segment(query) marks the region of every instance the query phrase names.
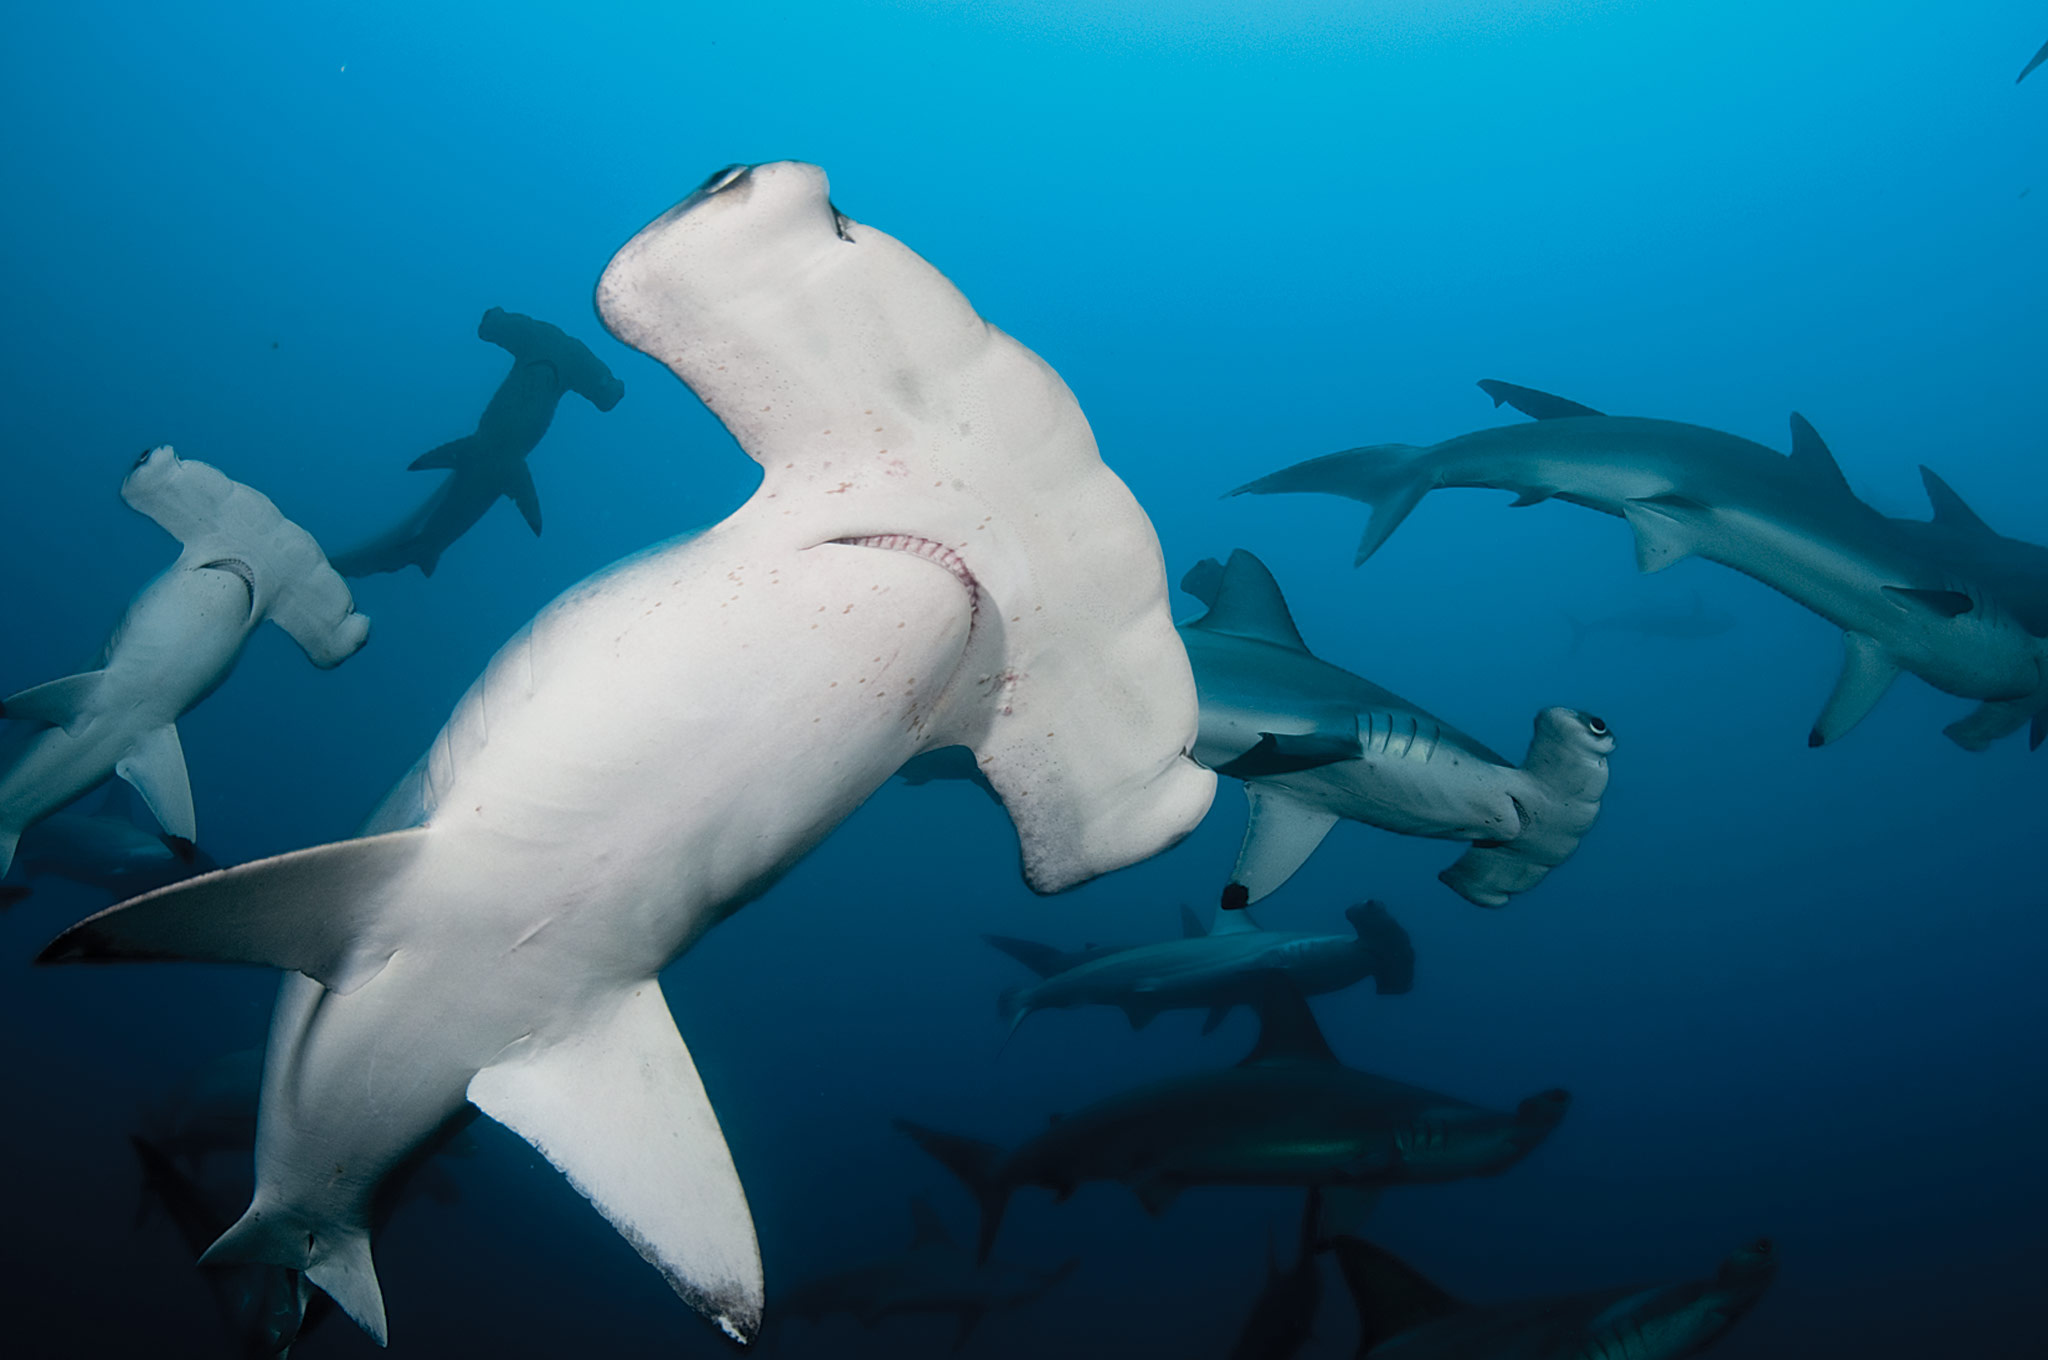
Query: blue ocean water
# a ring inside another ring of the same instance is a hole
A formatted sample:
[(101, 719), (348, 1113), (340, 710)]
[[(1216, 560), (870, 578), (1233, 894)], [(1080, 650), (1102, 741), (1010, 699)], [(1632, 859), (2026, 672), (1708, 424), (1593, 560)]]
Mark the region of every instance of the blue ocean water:
[[(1345, 1062), (1494, 1105), (1563, 1085), (1574, 1109), (1545, 1147), (1501, 1178), (1389, 1193), (1370, 1232), (1453, 1292), (1479, 1301), (1696, 1275), (1759, 1234), (1779, 1244), (1778, 1282), (1717, 1356), (2040, 1355), (2033, 1300), (2048, 1264), (2041, 918), (2042, 760), (2017, 738), (1970, 755), (1939, 734), (1967, 706), (1907, 676), (1855, 733), (1820, 751), (1803, 741), (1840, 664), (1836, 630), (1758, 584), (1699, 560), (1639, 578), (1620, 522), (1471, 491), (1433, 495), (1372, 562), (1350, 566), (1363, 507), (1326, 497), (1220, 498), (1252, 476), (1359, 443), (1426, 443), (1507, 419), (1471, 384), (1495, 376), (1622, 412), (1698, 422), (1784, 449), (1792, 409), (1824, 433), (1857, 492), (1889, 515), (1925, 515), (1916, 466), (1931, 464), (2004, 534), (2048, 540), (2038, 415), (2048, 79), (2012, 80), (2048, 32), (2032, 6), (1808, 3), (913, 3), (45, 6), (10, 15), (0, 105), (6, 109), (0, 543), (7, 692), (81, 669), (174, 545), (115, 495), (137, 448), (166, 441), (262, 491), (333, 550), (385, 526), (432, 486), (408, 461), (470, 429), (506, 366), (473, 332), (492, 305), (548, 319), (589, 344), (628, 387), (609, 414), (569, 398), (532, 460), (547, 532), (495, 507), (426, 580), (413, 571), (355, 582), (372, 644), (329, 674), (266, 628), (221, 690), (180, 723), (205, 849), (227, 864), (345, 837), (416, 757), (493, 651), (549, 598), (618, 557), (728, 514), (760, 475), (683, 385), (603, 332), (589, 295), (612, 251), (722, 164), (798, 158), (825, 166), (839, 207), (910, 244), (1065, 378), (1161, 537), (1169, 574), (1243, 546), (1271, 565), (1311, 646), (1518, 757), (1537, 709), (1563, 703), (1601, 714), (1618, 734), (1611, 790), (1584, 850), (1524, 900), (1482, 912), (1434, 881), (1454, 848), (1347, 825), (1258, 914), (1273, 927), (1337, 930), (1352, 901), (1383, 898), (1416, 941), (1417, 987), (1398, 999), (1357, 988), (1316, 1003)], [(1243, 1014), (1206, 1039), (1186, 1013), (1136, 1032), (1108, 1009), (1039, 1016), (1005, 1048), (993, 997), (1022, 976), (982, 932), (1078, 944), (1173, 935), (1180, 903), (1210, 909), (1243, 832), (1243, 797), (1228, 780), (1198, 832), (1166, 855), (1048, 900), (1023, 886), (1007, 821), (972, 788), (889, 784), (795, 870), (662, 975), (754, 1205), (770, 1287), (904, 1244), (912, 1193), (970, 1234), (971, 1202), (889, 1122), (900, 1115), (1008, 1144), (1091, 1101), (1155, 1077), (1236, 1061), (1253, 1031)], [(107, 896), (49, 881), (0, 920), (5, 1354), (229, 1354), (189, 1254), (159, 1213), (136, 1224), (140, 1178), (126, 1140), (185, 1072), (265, 1038), (273, 974), (187, 965), (32, 970), (29, 959)], [(483, 1120), (449, 1171), (459, 1195), (404, 1206), (377, 1244), (394, 1349), (419, 1356), (718, 1351), (723, 1345), (531, 1147)], [(1298, 1197), (1270, 1190), (1192, 1190), (1159, 1219), (1099, 1183), (1062, 1205), (1026, 1190), (1005, 1224), (1005, 1258), (1083, 1267), (1043, 1302), (987, 1320), (969, 1354), (1219, 1357), (1292, 1228)], [(1704, 642), (1604, 634), (1573, 650), (1567, 621), (1697, 597), (1737, 622)], [(791, 1355), (943, 1354), (946, 1324), (835, 1322), (776, 1340)], [(1350, 1355), (1353, 1322), (1333, 1279), (1309, 1356)], [(334, 1318), (294, 1354), (370, 1354), (372, 1343)]]

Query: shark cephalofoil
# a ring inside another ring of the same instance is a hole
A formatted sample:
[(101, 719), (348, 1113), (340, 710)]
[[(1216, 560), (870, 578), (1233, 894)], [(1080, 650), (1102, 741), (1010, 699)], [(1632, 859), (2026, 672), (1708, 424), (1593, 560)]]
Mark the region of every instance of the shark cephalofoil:
[(1340, 1065), (1296, 988), (1275, 976), (1261, 1001), (1261, 1036), (1250, 1054), (1235, 1067), (1169, 1079), (1065, 1115), (1006, 1155), (998, 1146), (898, 1120), (896, 1125), (962, 1180), (981, 1207), (980, 1255), (987, 1257), (1012, 1192), (1028, 1184), (1048, 1188), (1062, 1199), (1087, 1180), (1112, 1180), (1129, 1185), (1149, 1212), (1160, 1213), (1187, 1187), (1233, 1185), (1377, 1189), (1497, 1174), (1516, 1164), (1556, 1129), (1569, 1107), (1569, 1094), (1556, 1088), (1531, 1096), (1511, 1111), (1495, 1110)]
[(1791, 456), (1724, 432), (1666, 420), (1608, 416), (1570, 400), (1488, 379), (1479, 385), (1495, 400), (1536, 418), (1533, 424), (1487, 428), (1424, 447), (1390, 444), (1348, 450), (1303, 462), (1247, 484), (1233, 493), (1324, 492), (1366, 502), (1374, 508), (1355, 560), (1370, 558), (1431, 489), (1477, 487), (1514, 491), (1521, 506), (1557, 499), (1626, 519), (1634, 534), (1638, 567), (1647, 573), (1694, 554), (1727, 565), (1785, 594), (1843, 630), (1846, 656), (1839, 681), (1808, 736), (1815, 747), (1837, 739), (1867, 715), (1902, 670), (1980, 707), (1944, 730), (1956, 743), (1974, 751), (2033, 722), (2034, 745), (2048, 735), (2048, 641), (2033, 635), (1981, 581), (1922, 548), (1926, 538), (1857, 499), (1820, 436), (1803, 417), (1793, 414)]

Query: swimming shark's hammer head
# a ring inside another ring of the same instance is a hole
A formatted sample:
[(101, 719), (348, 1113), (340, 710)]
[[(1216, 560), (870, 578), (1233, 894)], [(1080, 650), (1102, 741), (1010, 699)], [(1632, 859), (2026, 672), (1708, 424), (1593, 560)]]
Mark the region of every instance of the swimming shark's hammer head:
[(1136, 499), (1102, 462), (1084, 415), (1057, 372), (985, 320), (940, 272), (893, 238), (840, 213), (818, 166), (781, 162), (725, 168), (624, 245), (601, 276), (595, 303), (614, 336), (664, 363), (693, 390), (765, 471), (759, 490), (727, 523), (794, 553), (833, 543), (914, 554), (951, 573), (966, 594), (973, 621), (965, 657), (931, 709), (923, 746), (968, 745), (1018, 827), (1027, 882), (1051, 892), (1156, 853), (1189, 832), (1209, 806), (1215, 778), (1188, 760), (1197, 727), (1193, 677), (1171, 621), (1159, 542)]

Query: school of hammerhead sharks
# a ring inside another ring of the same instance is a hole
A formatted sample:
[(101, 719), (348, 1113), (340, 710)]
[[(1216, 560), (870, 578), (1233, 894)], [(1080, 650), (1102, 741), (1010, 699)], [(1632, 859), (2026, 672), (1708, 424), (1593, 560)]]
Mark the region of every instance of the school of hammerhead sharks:
[[(447, 478), (391, 532), (333, 558), (259, 492), (163, 445), (138, 457), (120, 495), (180, 541), (179, 557), (133, 599), (93, 669), (8, 694), (0, 790), (0, 869), (69, 876), (127, 898), (56, 936), (40, 964), (190, 959), (281, 970), (267, 1054), (225, 1060), (135, 1149), (147, 1184), (187, 1237), (243, 1354), (280, 1355), (335, 1306), (382, 1345), (387, 1321), (371, 1245), (401, 1183), (432, 1188), (431, 1161), (479, 1110), (532, 1143), (699, 1313), (741, 1343), (783, 1318), (951, 1314), (963, 1344), (986, 1312), (1033, 1302), (1067, 1275), (990, 1259), (1012, 1193), (1121, 1181), (1154, 1213), (1192, 1186), (1299, 1188), (1305, 1199), (1293, 1263), (1271, 1265), (1231, 1356), (1286, 1358), (1306, 1344), (1329, 1255), (1358, 1306), (1360, 1355), (1382, 1360), (1693, 1356), (1718, 1341), (1763, 1295), (1777, 1267), (1768, 1239), (1739, 1248), (1698, 1279), (1493, 1305), (1461, 1301), (1361, 1235), (1379, 1191), (1506, 1172), (1557, 1129), (1571, 1102), (1553, 1088), (1500, 1111), (1342, 1066), (1304, 1000), (1372, 978), (1382, 994), (1409, 990), (1415, 961), (1405, 932), (1377, 901), (1351, 907), (1343, 934), (1265, 931), (1246, 910), (1290, 879), (1340, 818), (1463, 846), (1441, 881), (1475, 905), (1499, 908), (1566, 862), (1597, 820), (1616, 737), (1598, 716), (1543, 710), (1520, 767), (1426, 710), (1313, 654), (1266, 565), (1244, 549), (1193, 565), (1179, 584), (1206, 612), (1176, 627), (1160, 542), (1061, 379), (904, 244), (837, 211), (822, 169), (789, 162), (726, 167), (619, 249), (595, 287), (603, 326), (680, 377), (763, 470), (757, 491), (716, 526), (638, 553), (567, 590), (507, 641), (353, 838), (223, 868), (202, 854), (177, 720), (224, 681), (253, 629), (272, 620), (321, 668), (344, 663), (370, 634), (343, 577), (435, 565), (501, 496), (542, 527), (528, 457), (568, 392), (610, 411), (625, 387), (586, 346), (550, 324), (493, 307), (477, 331), (513, 360), (474, 432), (416, 460)], [(1033, 975), (999, 1001), (1012, 1028), (1040, 1008), (1118, 1006), (1136, 1028), (1166, 1009), (1254, 1010), (1261, 1029), (1241, 1062), (1131, 1091), (1067, 1115), (1012, 1149), (904, 1120), (897, 1127), (958, 1178), (980, 1210), (978, 1241), (958, 1245), (921, 1200), (907, 1251), (781, 1290), (770, 1305), (745, 1190), (656, 975), (722, 920), (765, 891), (888, 780), (974, 779), (1009, 813), (1029, 887), (1050, 894), (1169, 850), (1208, 813), (1220, 773), (1244, 784), (1249, 822), (1212, 924), (1184, 913), (1183, 939), (1077, 951), (989, 936)], [(1930, 520), (1887, 518), (1857, 498), (1817, 431), (1794, 414), (1788, 454), (1701, 426), (1622, 415), (1491, 379), (1485, 395), (1531, 418), (1422, 447), (1380, 444), (1313, 458), (1251, 481), (1232, 494), (1325, 493), (1372, 507), (1356, 561), (1372, 557), (1432, 489), (1479, 486), (1625, 519), (1643, 572), (1701, 556), (1761, 581), (1843, 630), (1844, 662), (1809, 742), (1842, 739), (1905, 671), (1973, 705), (1945, 730), (1971, 751), (2020, 732), (2048, 738), (2048, 549), (2000, 536), (1926, 468)], [(195, 1180), (208, 1154), (254, 1152), (254, 1198), (231, 1222)], [(1664, 623), (1681, 636), (1726, 626), (1700, 609)], [(677, 769), (734, 771), (712, 788)], [(159, 831), (127, 811), (131, 789)]]

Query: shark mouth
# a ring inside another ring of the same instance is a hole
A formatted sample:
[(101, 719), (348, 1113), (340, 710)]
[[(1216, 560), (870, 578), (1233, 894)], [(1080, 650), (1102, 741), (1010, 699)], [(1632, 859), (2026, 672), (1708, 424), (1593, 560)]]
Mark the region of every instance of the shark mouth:
[(906, 534), (885, 534), (839, 538), (831, 541), (837, 544), (901, 552), (922, 558), (942, 567), (955, 577), (969, 593), (971, 614), (979, 615), (980, 591), (977, 580), (959, 553), (934, 540)]

